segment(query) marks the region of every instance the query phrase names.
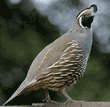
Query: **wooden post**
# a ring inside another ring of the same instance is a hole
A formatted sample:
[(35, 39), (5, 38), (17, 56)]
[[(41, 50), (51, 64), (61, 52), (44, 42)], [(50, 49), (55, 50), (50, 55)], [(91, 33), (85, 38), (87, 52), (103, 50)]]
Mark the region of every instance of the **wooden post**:
[(5, 106), (0, 106), (1, 107), (110, 107), (110, 102), (76, 102), (74, 103), (70, 103), (72, 104), (68, 103), (67, 105), (64, 105), (64, 103), (59, 103), (59, 105), (54, 104), (50, 103), (35, 103), (32, 105), (13, 105), (7, 106), (9, 105)]

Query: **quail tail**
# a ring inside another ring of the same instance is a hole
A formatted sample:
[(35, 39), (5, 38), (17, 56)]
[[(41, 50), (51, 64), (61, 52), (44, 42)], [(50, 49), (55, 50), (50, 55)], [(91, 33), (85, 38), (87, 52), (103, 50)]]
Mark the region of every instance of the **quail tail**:
[(25, 89), (28, 84), (27, 85), (25, 79), (19, 87), (14, 93), (2, 106), (3, 106), (13, 99), (14, 98), (19, 95), (20, 95), (21, 92)]

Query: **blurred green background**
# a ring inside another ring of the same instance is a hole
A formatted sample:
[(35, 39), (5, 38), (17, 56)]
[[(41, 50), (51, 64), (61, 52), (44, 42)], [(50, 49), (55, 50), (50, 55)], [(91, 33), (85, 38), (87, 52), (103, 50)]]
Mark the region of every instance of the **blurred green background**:
[[(13, 1), (15, 0), (0, 0), (0, 54), (0, 104), (2, 104), (12, 95), (22, 82), (24, 79), (33, 60), (36, 56), (45, 46), (49, 44), (56, 39), (62, 34), (67, 31), (66, 30), (62, 32), (58, 26), (58, 25), (53, 24), (48, 20), (48, 16), (41, 14), (32, 4), (28, 2), (32, 6), (26, 5), (26, 4), (28, 0), (16, 0), (19, 2), (15, 3)], [(109, 52), (103, 52), (99, 50), (101, 46), (98, 41), (96, 36), (96, 32), (93, 31), (94, 40), (91, 52), (86, 71), (82, 79), (79, 80), (76, 85), (67, 88), (66, 91), (72, 98), (76, 100), (95, 101), (109, 101), (110, 99), (110, 61), (109, 63), (110, 56)], [(22, 95), (17, 97), (8, 103), (8, 104), (13, 105), (19, 105), (23, 104), (27, 105), (39, 102), (40, 104), (45, 97), (45, 94), (44, 89), (39, 89), (39, 90), (26, 93)], [(61, 101), (61, 102), (66, 101), (66, 99), (59, 91), (55, 91), (49, 90), (50, 96), (52, 100)], [(70, 5), (78, 9), (78, 12), (81, 8), (81, 4), (84, 8), (85, 4), (83, 1), (77, 0), (65, 0), (62, 2), (66, 2), (66, 5)], [(71, 23), (73, 23), (74, 19), (73, 19)]]

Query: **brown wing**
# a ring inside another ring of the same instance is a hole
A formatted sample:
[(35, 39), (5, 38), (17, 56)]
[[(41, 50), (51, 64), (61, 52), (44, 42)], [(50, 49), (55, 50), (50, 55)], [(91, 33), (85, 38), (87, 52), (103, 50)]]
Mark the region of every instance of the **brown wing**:
[(85, 60), (89, 58), (85, 58), (84, 56), (81, 48), (76, 41), (72, 40), (64, 45), (68, 44), (67, 45), (66, 49), (62, 52), (62, 54), (58, 60), (54, 63), (47, 67), (44, 71), (45, 72), (40, 73), (38, 80), (37, 78), (38, 83), (41, 83), (44, 88), (57, 89), (61, 89), (61, 87), (64, 88), (72, 84), (77, 82), (75, 81), (82, 77), (86, 66), (86, 63), (84, 62), (88, 62)]
[(32, 63), (30, 67), (26, 78), (28, 82), (29, 81), (30, 82), (34, 79), (38, 79), (42, 77), (43, 75), (41, 74), (48, 73), (52, 70), (51, 69), (47, 69), (48, 67), (57, 62), (60, 58), (63, 52), (70, 44), (67, 43), (71, 41), (72, 41), (73, 37), (71, 36), (72, 37), (67, 37), (69, 36), (66, 32), (65, 34), (61, 36), (61, 37), (57, 39), (52, 43), (44, 48), (37, 56)]

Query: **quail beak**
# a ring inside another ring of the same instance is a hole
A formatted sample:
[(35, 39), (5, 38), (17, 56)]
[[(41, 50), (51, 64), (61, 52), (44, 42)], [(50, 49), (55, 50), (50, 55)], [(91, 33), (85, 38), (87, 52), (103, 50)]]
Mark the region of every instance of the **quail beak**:
[(95, 17), (95, 15), (91, 15), (91, 17)]
[(88, 17), (94, 18), (96, 16), (94, 14), (90, 14)]
[(91, 17), (95, 17), (95, 16), (92, 12)]

